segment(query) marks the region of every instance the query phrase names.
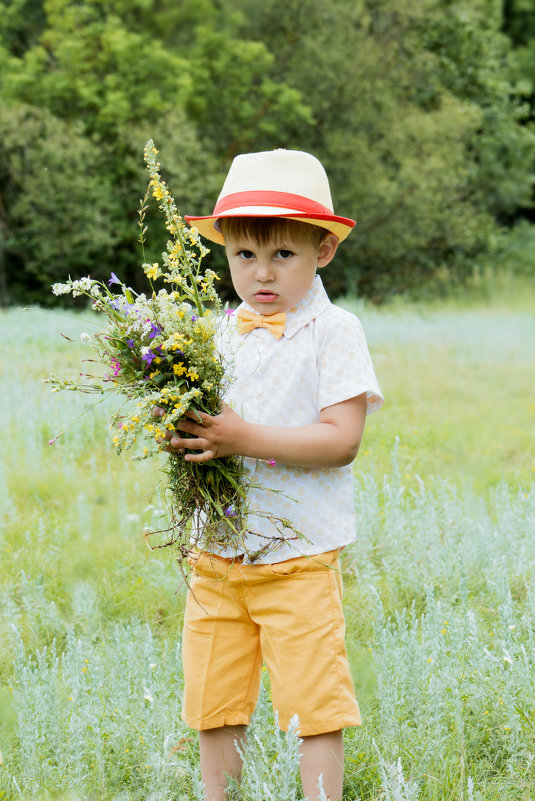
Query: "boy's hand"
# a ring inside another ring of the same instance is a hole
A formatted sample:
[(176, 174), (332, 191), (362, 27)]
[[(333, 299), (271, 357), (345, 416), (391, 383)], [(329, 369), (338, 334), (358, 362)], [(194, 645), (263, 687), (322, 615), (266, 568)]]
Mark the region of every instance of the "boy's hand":
[[(199, 454), (186, 453), (184, 457), (186, 461), (200, 462), (237, 453), (241, 430), (245, 423), (228, 405), (224, 404), (220, 415), (212, 416), (196, 410), (192, 410), (186, 413), (189, 420), (181, 420), (175, 432), (167, 432), (165, 438), (169, 440), (166, 450), (171, 453), (182, 453), (186, 450), (200, 450)], [(157, 407), (154, 411), (155, 416), (162, 417), (165, 411)], [(192, 438), (181, 438), (179, 432), (184, 432), (195, 436)]]
[[(352, 462), (358, 452), (365, 424), (367, 405), (366, 392), (354, 397), (321, 409), (318, 422), (300, 426), (269, 426), (245, 421), (228, 406), (224, 404), (221, 414), (214, 416), (193, 410), (188, 413), (189, 420), (181, 421), (178, 426), (179, 431), (191, 434), (193, 438), (182, 438), (178, 432), (166, 432), (165, 439), (168, 443), (166, 450), (172, 453), (182, 453), (186, 450), (199, 450), (198, 454), (186, 453), (184, 459), (194, 462), (205, 462), (211, 459), (235, 454), (263, 461), (275, 461), (281, 464), (315, 468), (343, 466)], [(162, 409), (155, 409), (153, 413), (156, 417), (162, 417), (166, 411)]]

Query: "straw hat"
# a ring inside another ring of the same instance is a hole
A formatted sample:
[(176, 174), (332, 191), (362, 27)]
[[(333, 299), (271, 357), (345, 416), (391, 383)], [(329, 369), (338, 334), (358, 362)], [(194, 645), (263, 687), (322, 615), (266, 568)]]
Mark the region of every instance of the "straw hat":
[(320, 161), (306, 152), (281, 149), (269, 151), (238, 155), (233, 161), (212, 215), (203, 217), (185, 216), (186, 221), (197, 228), (203, 237), (220, 244), (225, 243), (217, 221), (225, 217), (284, 217), (314, 224), (327, 229), (336, 235), (339, 241), (345, 239), (355, 225), (355, 221), (334, 214), (327, 175)]

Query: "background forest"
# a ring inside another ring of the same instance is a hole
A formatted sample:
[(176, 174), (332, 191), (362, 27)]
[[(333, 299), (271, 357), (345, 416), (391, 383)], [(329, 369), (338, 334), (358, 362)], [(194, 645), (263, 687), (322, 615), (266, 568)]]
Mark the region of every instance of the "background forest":
[[(325, 277), (333, 297), (351, 292), (378, 302), (395, 294), (436, 293), (506, 263), (511, 270), (532, 273), (534, 136), (535, 6), (528, 0), (230, 0), (6, 0), (0, 3), (0, 287), (2, 302), (51, 303), (50, 282), (87, 274), (104, 279), (112, 269), (133, 286), (139, 282), (136, 224), (138, 200), (146, 191), (142, 146), (152, 136), (160, 150), (162, 166), (182, 213), (209, 213), (232, 158), (237, 152), (283, 147), (309, 150), (325, 162), (337, 212), (358, 219), (358, 227), (339, 253), (337, 269)], [(213, 252), (210, 265), (223, 272), (222, 294), (231, 292), (219, 253)], [(151, 226), (155, 255), (163, 244), (155, 221)]]

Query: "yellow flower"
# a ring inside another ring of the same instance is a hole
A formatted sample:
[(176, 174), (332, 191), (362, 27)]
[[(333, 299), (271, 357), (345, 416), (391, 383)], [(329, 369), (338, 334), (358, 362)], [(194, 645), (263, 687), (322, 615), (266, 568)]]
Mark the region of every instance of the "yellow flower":
[(173, 370), (175, 374), (175, 375), (179, 376), (186, 373), (186, 369), (183, 364), (184, 363), (180, 363), (173, 365)]
[(145, 270), (147, 276), (152, 280), (156, 279), (158, 277), (159, 273), (159, 264), (157, 263), (153, 263), (152, 266)]

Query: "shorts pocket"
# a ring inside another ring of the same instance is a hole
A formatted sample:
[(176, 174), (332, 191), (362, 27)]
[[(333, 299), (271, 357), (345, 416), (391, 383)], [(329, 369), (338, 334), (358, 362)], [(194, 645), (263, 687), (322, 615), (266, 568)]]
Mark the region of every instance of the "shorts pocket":
[(188, 563), (191, 567), (194, 574), (202, 577), (219, 579), (227, 577), (233, 563), (233, 559), (228, 559), (209, 552), (202, 551), (191, 554), (187, 559)]
[(338, 549), (324, 553), (318, 554), (311, 556), (303, 556), (277, 563), (271, 564), (271, 570), (274, 575), (287, 576), (319, 577), (326, 576), (331, 569), (339, 570)]

